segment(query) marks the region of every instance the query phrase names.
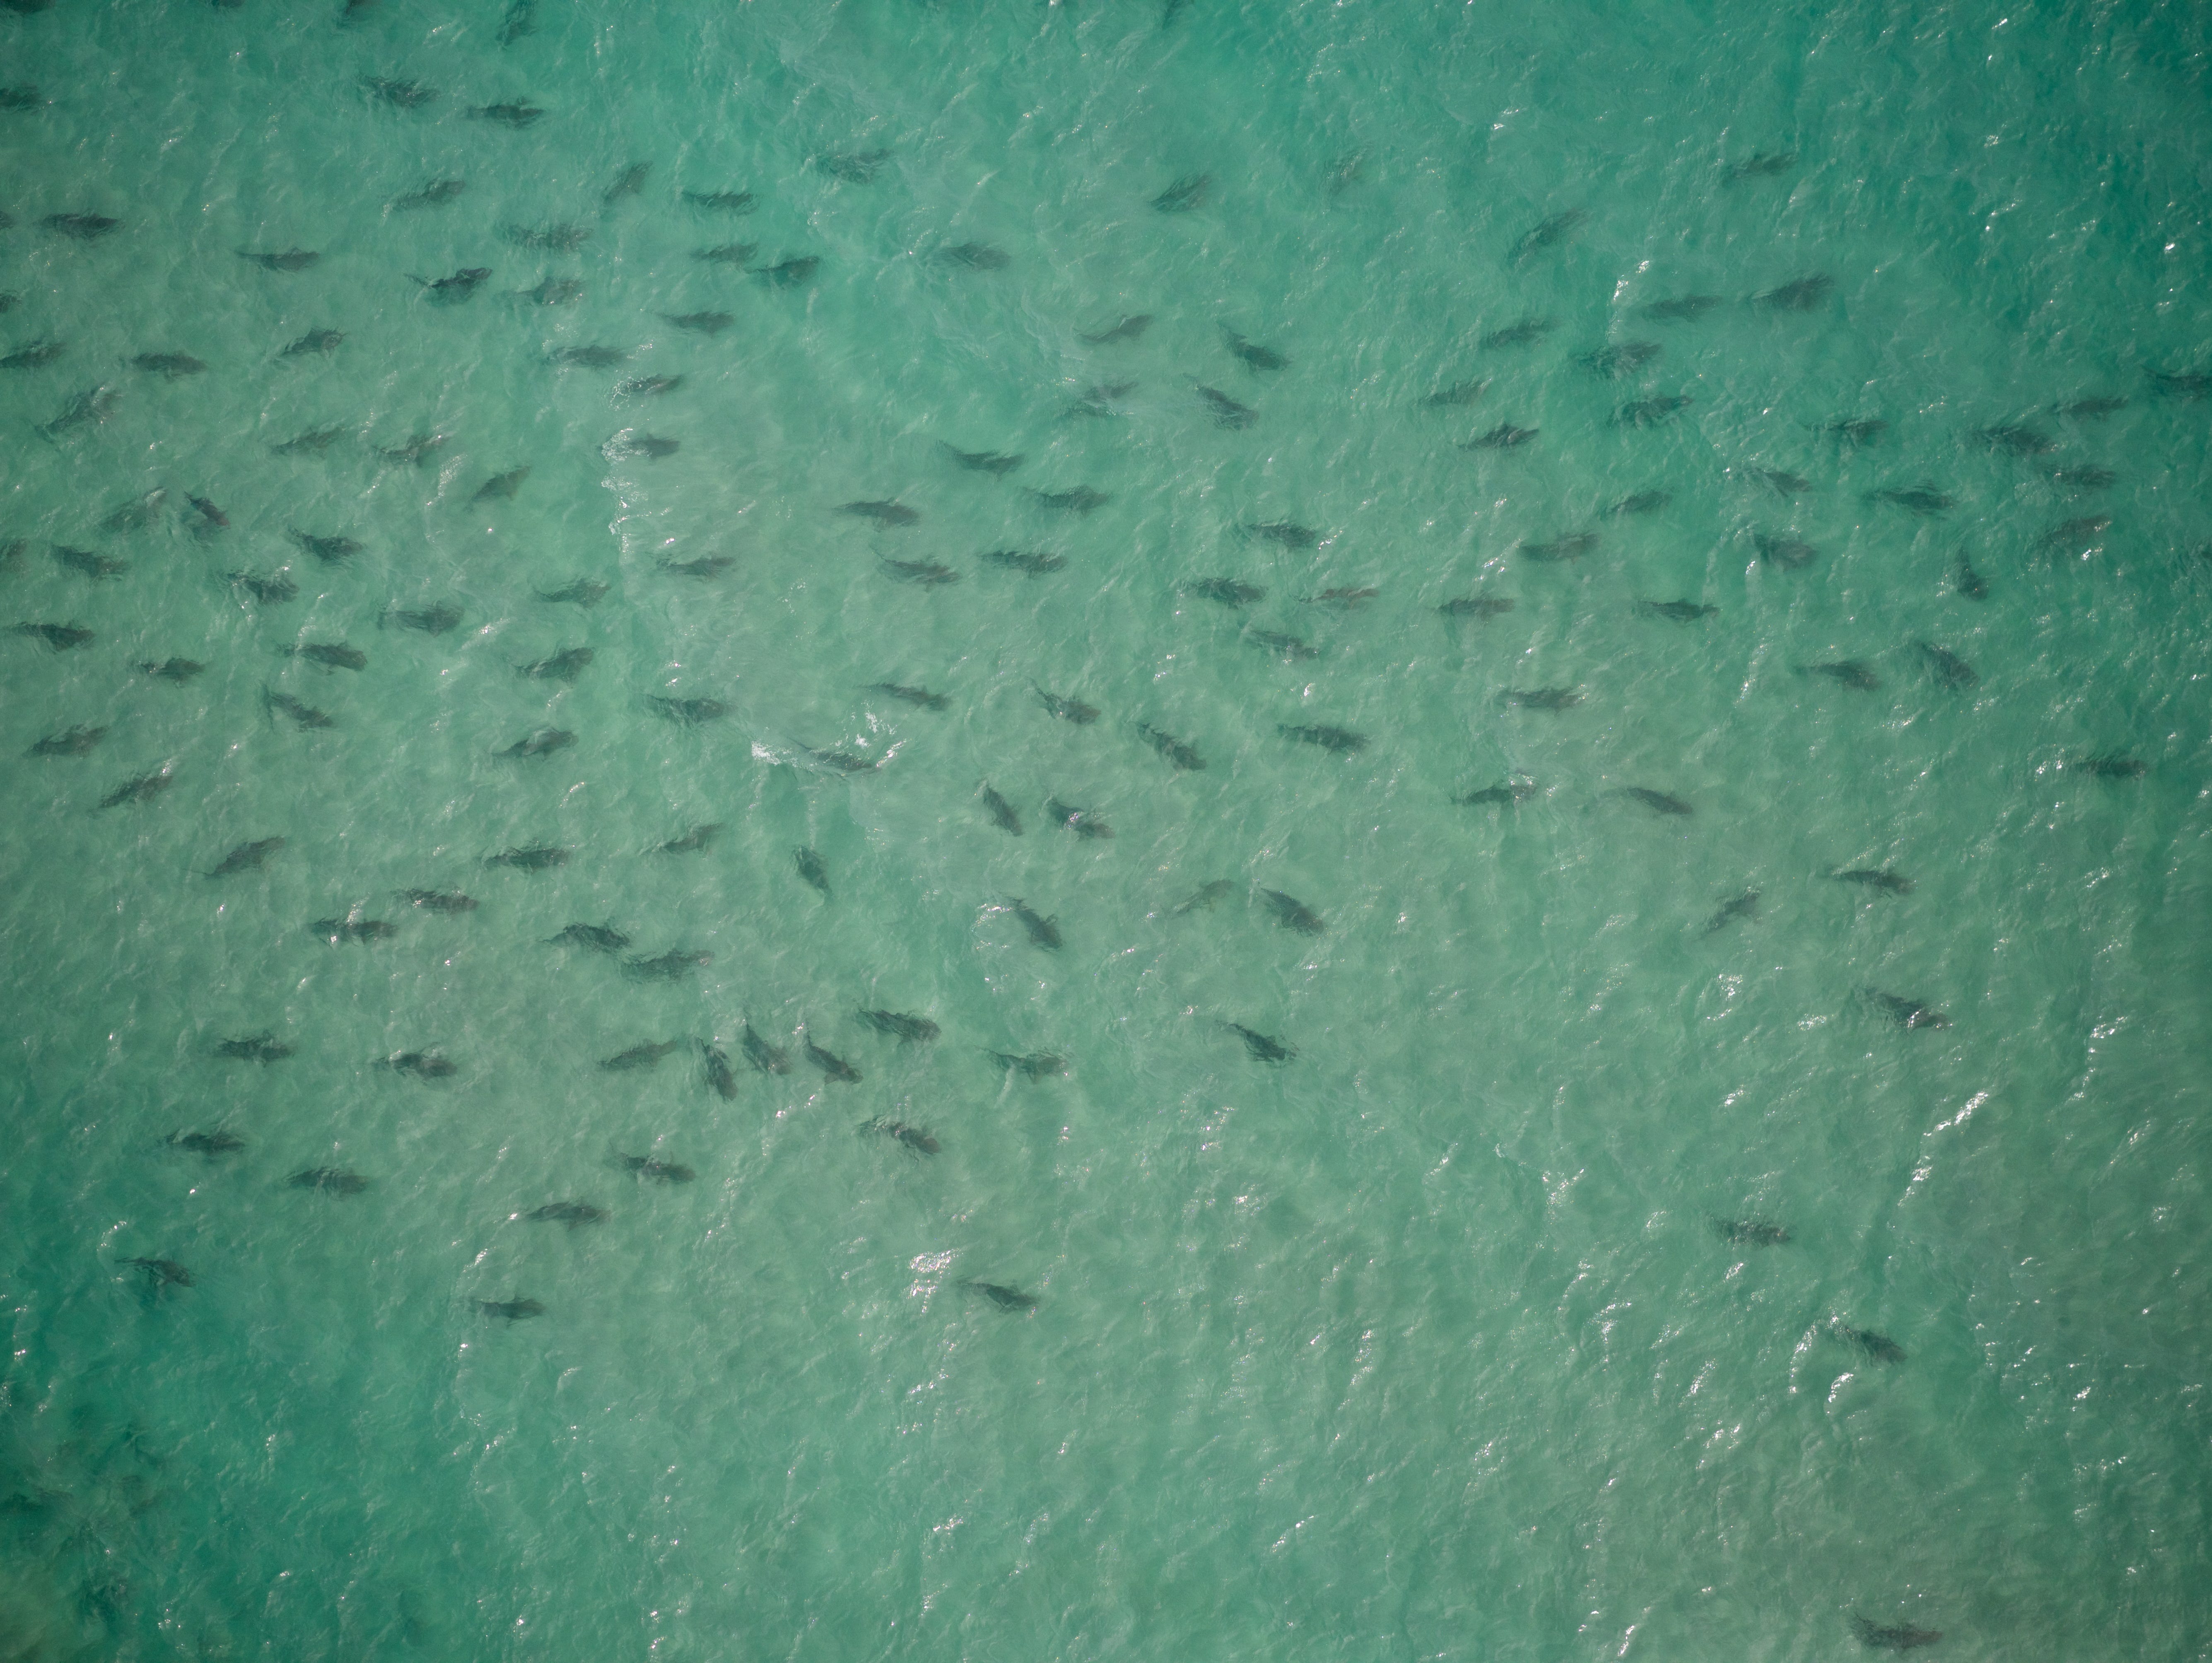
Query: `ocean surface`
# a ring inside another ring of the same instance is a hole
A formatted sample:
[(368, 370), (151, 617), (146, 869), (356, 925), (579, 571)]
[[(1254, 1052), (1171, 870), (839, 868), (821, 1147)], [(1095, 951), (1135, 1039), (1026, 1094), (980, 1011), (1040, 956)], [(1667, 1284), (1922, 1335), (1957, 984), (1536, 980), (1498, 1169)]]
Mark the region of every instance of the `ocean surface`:
[(1963, 1660), (2212, 1657), (2212, 11), (2175, 4), (1016, 3), (12, 0), (0, 15), (0, 1659), (1829, 1660), (1914, 1648)]

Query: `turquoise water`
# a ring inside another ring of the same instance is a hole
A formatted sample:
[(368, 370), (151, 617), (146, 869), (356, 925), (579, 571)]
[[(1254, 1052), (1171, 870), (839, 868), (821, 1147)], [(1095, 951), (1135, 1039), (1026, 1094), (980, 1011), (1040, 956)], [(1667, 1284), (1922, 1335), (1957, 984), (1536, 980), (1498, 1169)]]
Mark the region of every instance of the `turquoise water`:
[[(0, 19), (5, 180), (0, 344), (64, 353), (0, 374), (2, 621), (83, 625), (81, 648), (0, 637), (8, 1155), (0, 1193), (10, 1348), (0, 1394), (0, 1658), (1824, 1658), (1866, 1654), (1854, 1623), (1941, 1632), (1942, 1657), (2208, 1656), (2208, 404), (2153, 380), (2212, 368), (2204, 215), (2212, 27), (2191, 7), (1543, 7), (793, 4), (536, 9), (508, 41), (501, 5), (56, 5)], [(713, 962), (668, 981), (548, 938), (580, 921)], [(820, 267), (787, 287), (693, 252), (735, 241)], [(863, 1007), (927, 1015), (942, 1035), (903, 1045), (866, 1026)], [(1637, 339), (1663, 350), (1618, 380), (1578, 361)], [(358, 908), (391, 938), (334, 945), (310, 926)], [(1949, 1026), (1897, 1027), (1863, 988), (1940, 1008)], [(801, 1029), (864, 1076), (836, 1084), (795, 1057)], [(686, 1041), (649, 1072), (594, 1065), (641, 1041)], [(1802, 312), (1749, 300), (1815, 273), (1834, 283)], [(285, 568), (297, 597), (258, 603), (225, 576)], [(1953, 505), (1924, 517), (1868, 494), (1928, 483)], [(558, 870), (487, 867), (502, 848), (568, 847)], [(1027, 1081), (988, 1052), (1062, 1055), (1066, 1075)], [(796, 1065), (759, 1074), (738, 1048), (747, 1022)], [(1110, 822), (1111, 841), (1054, 828), (1052, 798)], [(1346, 755), (1283, 737), (1300, 724), (1365, 734)], [(276, 836), (262, 868), (204, 877), (236, 845)], [(436, 88), (414, 110), (373, 99), (368, 76)], [(322, 1166), (370, 1180), (351, 1197), (287, 1183)], [(107, 730), (82, 757), (29, 754), (76, 725)], [(616, 1151), (692, 1167), (690, 1184), (639, 1179)], [(1182, 586), (1221, 577), (1267, 592), (1238, 609)], [(611, 1215), (571, 1229), (526, 1214), (573, 1199)], [(652, 697), (716, 699), (720, 719), (672, 723)], [(265, 1032), (294, 1051), (264, 1065), (216, 1048)], [(1177, 771), (1136, 726), (1188, 741), (1208, 766)], [(1033, 946), (1012, 899), (1057, 919), (1063, 947)], [(880, 1117), (928, 1129), (934, 1156), (862, 1129)], [(944, 446), (1023, 457), (1004, 476), (957, 466)], [(458, 304), (409, 280), (491, 269)], [(494, 754), (546, 727), (577, 740), (537, 759)], [(420, 1081), (378, 1061), (429, 1050), (456, 1071)], [(1278, 925), (1267, 889), (1318, 912), (1319, 935)], [(285, 649), (343, 641), (367, 666), (328, 669)], [(43, 226), (62, 212), (121, 221), (89, 241)], [(466, 890), (466, 913), (410, 907), (401, 889)], [(265, 687), (331, 716), (306, 729), (264, 706)], [(1687, 322), (1638, 309), (1698, 293), (1723, 303)], [(516, 671), (588, 646), (573, 684)], [(1007, 548), (1065, 560), (1034, 577), (982, 558)], [(244, 1142), (210, 1159), (164, 1144), (193, 1130)], [(708, 1089), (702, 1040), (728, 1053), (736, 1095)], [(443, 604), (461, 622), (431, 635), (388, 616)], [(171, 380), (127, 361), (162, 351), (207, 366)], [(1621, 406), (1680, 394), (1689, 406), (1639, 428)], [(511, 100), (546, 112), (520, 129), (467, 113)], [(580, 578), (609, 586), (593, 607), (538, 598)], [(1778, 1224), (1786, 1244), (1727, 1241), (1722, 1221)], [(1532, 315), (1556, 326), (1520, 348), (1482, 340)], [(1980, 435), (2010, 423), (2051, 441), (2024, 456)], [(1023, 816), (1011, 839), (976, 794), (986, 779)], [(911, 507), (905, 527), (839, 512), (854, 500)], [(106, 419), (44, 428), (104, 385)], [(1257, 411), (1217, 425), (1194, 381)], [(865, 184), (819, 159), (885, 151)], [(1519, 549), (1594, 529), (1577, 560)], [(1103, 713), (1057, 722), (1033, 683)], [(1257, 1062), (1227, 1022), (1296, 1048)], [(128, 562), (96, 581), (53, 545)], [(360, 543), (326, 564), (288, 531)], [(1917, 642), (1979, 672), (1947, 687)], [(1248, 367), (1224, 325), (1289, 361)], [(508, 233), (587, 229), (566, 252)], [(97, 805), (161, 768), (152, 801)], [(753, 192), (739, 216), (680, 193)], [(1517, 804), (1454, 801), (1517, 777)], [(1832, 878), (1883, 868), (1909, 895)]]

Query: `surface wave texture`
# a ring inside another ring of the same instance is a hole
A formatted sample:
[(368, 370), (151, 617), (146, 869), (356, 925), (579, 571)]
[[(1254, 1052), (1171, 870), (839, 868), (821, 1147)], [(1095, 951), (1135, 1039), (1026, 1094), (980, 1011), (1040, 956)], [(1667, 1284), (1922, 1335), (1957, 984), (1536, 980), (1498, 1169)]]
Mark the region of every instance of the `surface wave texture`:
[(11, 0), (1, 15), (0, 476), (0, 1008), (8, 1149), (0, 1182), (0, 1658), (1821, 1660), (1933, 1645), (1956, 1660), (2209, 1656), (2208, 698), (2208, 15), (2195, 4), (1379, 6), (1253, 0), (572, 5), (559, 0)]

